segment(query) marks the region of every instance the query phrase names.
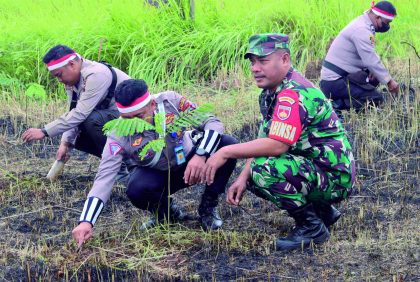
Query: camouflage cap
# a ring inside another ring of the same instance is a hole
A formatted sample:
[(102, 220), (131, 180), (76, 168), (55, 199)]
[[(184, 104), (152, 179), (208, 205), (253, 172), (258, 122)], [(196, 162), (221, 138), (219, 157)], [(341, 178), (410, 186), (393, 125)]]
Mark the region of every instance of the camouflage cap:
[(247, 52), (243, 58), (247, 59), (251, 56), (249, 55), (265, 56), (270, 54), (274, 52), (279, 49), (289, 48), (289, 40), (288, 35), (279, 33), (268, 33), (264, 34), (257, 34), (250, 37), (249, 42), (249, 48)]

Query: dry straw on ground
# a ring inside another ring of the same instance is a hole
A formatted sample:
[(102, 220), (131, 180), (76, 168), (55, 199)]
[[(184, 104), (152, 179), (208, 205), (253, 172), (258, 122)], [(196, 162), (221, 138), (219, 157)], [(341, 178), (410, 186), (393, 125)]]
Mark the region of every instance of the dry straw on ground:
[[(204, 233), (196, 221), (168, 225), (146, 232), (139, 232), (139, 224), (147, 218), (147, 214), (136, 209), (128, 202), (121, 184), (117, 186), (95, 229), (95, 237), (78, 252), (70, 234), (75, 225), (86, 195), (92, 183), (98, 163), (97, 159), (77, 153), (68, 164), (64, 174), (57, 183), (49, 183), (44, 177), (53, 161), (58, 139), (23, 145), (19, 138), (25, 127), (43, 124), (66, 109), (61, 101), (44, 104), (6, 99), (2, 94), (0, 126), (0, 250), (0, 280), (32, 280), (91, 281), (102, 280), (127, 281), (152, 279), (163, 280), (283, 280), (408, 281), (419, 279), (420, 236), (418, 231), (420, 198), (419, 191), (419, 104), (420, 82), (411, 75), (411, 82), (418, 94), (409, 93), (408, 89), (398, 97), (388, 97), (385, 106), (379, 109), (371, 108), (360, 114), (352, 112), (345, 114), (346, 127), (349, 131), (357, 160), (358, 182), (353, 196), (340, 206), (343, 216), (333, 230), (330, 241), (309, 251), (297, 251), (287, 254), (274, 251), (272, 242), (277, 237), (284, 235), (293, 223), (287, 216), (272, 205), (247, 193), (240, 208), (227, 206), (221, 198), (220, 211), (225, 223), (222, 231)], [(217, 105), (217, 113), (226, 124), (227, 131), (244, 141), (255, 137), (258, 116), (257, 91), (245, 78), (220, 74), (224, 77), (212, 85), (186, 89), (184, 94), (200, 102), (211, 102)], [(176, 200), (191, 213), (195, 213), (203, 187), (192, 187), (176, 194)], [(401, 69), (399, 80), (408, 86), (410, 80), (407, 70)], [(412, 68), (412, 73), (420, 73)]]

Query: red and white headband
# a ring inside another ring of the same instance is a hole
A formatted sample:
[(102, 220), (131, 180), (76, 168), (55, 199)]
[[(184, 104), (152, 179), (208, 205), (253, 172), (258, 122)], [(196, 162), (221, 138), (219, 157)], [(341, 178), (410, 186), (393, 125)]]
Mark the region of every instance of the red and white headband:
[(151, 100), (151, 96), (149, 92), (147, 92), (135, 100), (130, 104), (126, 106), (124, 106), (121, 104), (117, 102), (116, 101), (116, 105), (120, 113), (128, 113), (133, 112), (142, 108), (148, 104)]
[(383, 10), (378, 8), (379, 7), (374, 6), (374, 2), (372, 2), (371, 9), (373, 13), (379, 16), (389, 20), (393, 20), (395, 17), (395, 15)]
[(50, 61), (47, 65), (48, 70), (51, 71), (67, 65), (69, 61), (74, 59), (77, 57), (81, 58), (79, 57), (81, 56), (76, 53), (70, 53), (72, 54), (68, 54), (58, 59)]

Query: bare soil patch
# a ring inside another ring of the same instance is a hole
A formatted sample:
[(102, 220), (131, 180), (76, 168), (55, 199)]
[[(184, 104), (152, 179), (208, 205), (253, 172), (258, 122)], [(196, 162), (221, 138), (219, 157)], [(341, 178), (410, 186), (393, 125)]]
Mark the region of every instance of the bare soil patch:
[[(224, 221), (223, 230), (209, 233), (202, 231), (196, 220), (162, 226), (147, 232), (138, 231), (140, 223), (148, 217), (147, 213), (135, 209), (128, 201), (122, 185), (117, 185), (96, 226), (94, 238), (78, 252), (71, 238), (71, 231), (76, 224), (86, 196), (92, 184), (99, 159), (77, 153), (66, 166), (65, 172), (55, 184), (44, 179), (53, 160), (58, 142), (58, 138), (28, 145), (20, 143), (19, 134), (26, 126), (22, 118), (16, 123), (16, 117), (4, 116), (0, 118), (0, 247), (0, 281), (44, 280), (59, 281), (109, 281), (163, 280), (174, 281), (198, 280), (307, 281), (323, 280), (334, 281), (415, 281), (420, 279), (419, 265), (420, 251), (419, 218), (420, 196), (419, 192), (420, 146), (418, 126), (419, 114), (419, 97), (389, 99), (384, 109), (371, 109), (362, 114), (349, 113), (344, 116), (356, 154), (358, 169), (358, 183), (352, 196), (338, 207), (344, 214), (332, 231), (331, 239), (325, 244), (308, 250), (283, 253), (273, 250), (273, 240), (286, 234), (293, 224), (289, 216), (268, 203), (247, 192), (241, 207), (230, 207), (221, 198), (219, 208)], [(191, 214), (195, 214), (203, 187), (195, 186), (177, 193), (174, 198)], [(240, 140), (245, 141), (255, 134), (256, 125), (248, 124), (232, 133)], [(235, 173), (240, 173), (241, 162)]]

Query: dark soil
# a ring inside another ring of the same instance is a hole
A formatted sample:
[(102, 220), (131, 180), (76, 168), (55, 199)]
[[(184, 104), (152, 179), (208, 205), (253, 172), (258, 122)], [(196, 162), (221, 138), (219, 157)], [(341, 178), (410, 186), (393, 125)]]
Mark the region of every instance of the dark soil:
[[(130, 204), (121, 185), (117, 185), (95, 229), (95, 239), (78, 252), (71, 238), (71, 231), (76, 224), (86, 196), (92, 184), (99, 159), (82, 154), (75, 154), (57, 183), (50, 183), (44, 179), (57, 149), (58, 139), (28, 145), (19, 143), (16, 135), (21, 129), (15, 129), (9, 117), (3, 117), (0, 121), (0, 145), (1, 159), (5, 161), (0, 170), (0, 269), (0, 281), (136, 281), (163, 280), (170, 281), (203, 280), (229, 281), (234, 280), (269, 281), (363, 281), (420, 281), (419, 261), (420, 253), (419, 218), (420, 196), (419, 191), (420, 151), (419, 146), (408, 146), (403, 139), (383, 141), (387, 154), (376, 154), (369, 164), (358, 161), (358, 183), (352, 196), (338, 207), (344, 215), (331, 231), (331, 239), (325, 244), (308, 250), (285, 253), (274, 251), (273, 244), (274, 239), (286, 235), (294, 223), (284, 212), (278, 210), (271, 204), (249, 193), (245, 196), (241, 207), (232, 207), (220, 201), (219, 210), (224, 220), (223, 231), (205, 234), (195, 220), (173, 225), (172, 236), (183, 236), (186, 229), (185, 241), (175, 241), (164, 255), (147, 254), (124, 242), (136, 242), (150, 235), (154, 244), (167, 248), (161, 234), (151, 234), (132, 231), (148, 216), (146, 212), (139, 211)], [(175, 195), (175, 199), (190, 213), (195, 215), (203, 187), (199, 186), (182, 190)], [(245, 142), (257, 133), (252, 131), (256, 125), (246, 125), (232, 135)], [(136, 267), (130, 267), (129, 263), (144, 256), (145, 260)], [(242, 163), (239, 163), (234, 174), (238, 175)]]
[(306, 65), (305, 74), (304, 72), (305, 77), (311, 80), (316, 80), (320, 78), (320, 74), (322, 66), (322, 61), (310, 61), (312, 62), (308, 62), (307, 67)]

